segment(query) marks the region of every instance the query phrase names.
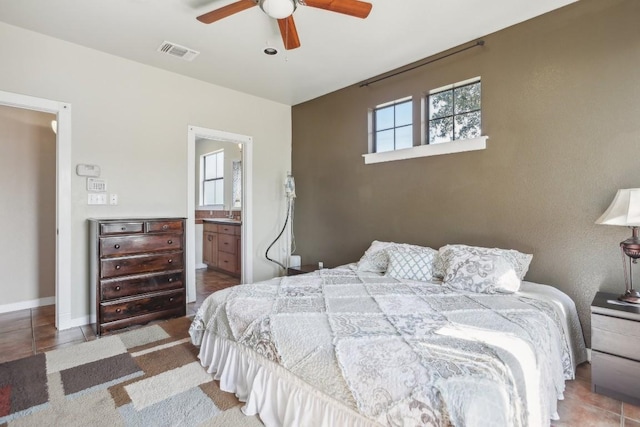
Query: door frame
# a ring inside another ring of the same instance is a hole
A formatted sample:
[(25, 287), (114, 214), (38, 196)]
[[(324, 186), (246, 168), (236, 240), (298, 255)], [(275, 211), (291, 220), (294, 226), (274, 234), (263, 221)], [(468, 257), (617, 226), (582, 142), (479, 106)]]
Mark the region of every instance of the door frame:
[(42, 98), (8, 92), (0, 91), (0, 105), (55, 114), (57, 122), (56, 145), (56, 252), (55, 295), (56, 307), (55, 323), (58, 330), (63, 330), (72, 327), (71, 314), (71, 207), (71, 178), (72, 174), (71, 159), (71, 104)]
[(253, 227), (252, 194), (253, 160), (253, 138), (249, 136), (194, 126), (188, 126), (187, 147), (187, 212), (186, 239), (187, 251), (186, 255), (187, 261), (186, 277), (187, 287), (187, 301), (192, 302), (196, 300), (196, 292), (195, 273), (196, 269), (195, 258), (195, 163), (196, 140), (200, 138), (233, 143), (242, 144), (242, 215), (241, 248), (241, 283), (253, 283)]

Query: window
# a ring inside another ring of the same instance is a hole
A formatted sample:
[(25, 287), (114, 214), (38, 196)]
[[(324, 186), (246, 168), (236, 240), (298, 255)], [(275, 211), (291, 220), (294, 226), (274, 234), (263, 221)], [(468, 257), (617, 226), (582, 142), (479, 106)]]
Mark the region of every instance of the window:
[(224, 150), (213, 153), (203, 155), (201, 159), (201, 172), (202, 182), (201, 205), (224, 205)]
[(481, 136), (481, 83), (479, 79), (475, 79), (471, 82), (467, 81), (452, 85), (450, 87), (433, 91), (427, 95), (427, 127), (428, 131), (427, 140), (429, 144), (433, 144), (457, 140), (477, 138)]
[(383, 152), (396, 150), (406, 148), (413, 147), (412, 111), (412, 99), (409, 97), (388, 103), (380, 105), (373, 110), (374, 152)]

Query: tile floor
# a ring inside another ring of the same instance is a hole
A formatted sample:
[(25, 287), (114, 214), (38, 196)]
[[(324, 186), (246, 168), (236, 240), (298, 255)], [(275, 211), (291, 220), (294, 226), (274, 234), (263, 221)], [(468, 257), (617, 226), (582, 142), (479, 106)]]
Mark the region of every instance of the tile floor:
[[(55, 328), (55, 305), (41, 307), (0, 314), (0, 363), (21, 358), (53, 349), (68, 346), (97, 338), (92, 324), (60, 331)], [(239, 279), (224, 274), (204, 269), (196, 272), (196, 301), (187, 305), (187, 316), (193, 316), (206, 297), (216, 291), (239, 283)]]
[[(0, 314), (0, 363), (28, 356), (37, 353), (95, 339), (95, 333), (90, 325), (58, 332), (55, 328), (55, 310), (53, 305), (39, 308)], [(588, 362), (578, 367), (576, 380), (566, 382), (565, 400), (559, 402), (560, 420), (550, 423), (554, 427), (640, 427), (640, 408), (614, 399), (591, 392), (591, 368)], [(217, 290), (238, 284), (238, 279), (217, 272), (206, 270), (198, 270), (196, 275), (197, 281), (197, 301), (188, 305), (187, 316), (192, 316), (208, 295)]]

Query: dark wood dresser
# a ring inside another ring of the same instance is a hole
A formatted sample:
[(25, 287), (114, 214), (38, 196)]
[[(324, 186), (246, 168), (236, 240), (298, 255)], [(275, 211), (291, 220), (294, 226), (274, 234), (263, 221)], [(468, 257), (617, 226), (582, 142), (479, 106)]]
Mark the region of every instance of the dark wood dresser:
[(591, 324), (592, 350), (591, 354), (592, 374), (592, 391), (638, 406), (640, 402), (640, 305), (623, 305), (617, 302), (617, 294), (598, 292), (591, 305)]
[(96, 334), (102, 335), (118, 329), (159, 319), (184, 316), (186, 311), (185, 276), (184, 272), (185, 222), (184, 218), (157, 218), (137, 219), (124, 218), (120, 219), (89, 219), (92, 289), (92, 295), (95, 294), (96, 320)]

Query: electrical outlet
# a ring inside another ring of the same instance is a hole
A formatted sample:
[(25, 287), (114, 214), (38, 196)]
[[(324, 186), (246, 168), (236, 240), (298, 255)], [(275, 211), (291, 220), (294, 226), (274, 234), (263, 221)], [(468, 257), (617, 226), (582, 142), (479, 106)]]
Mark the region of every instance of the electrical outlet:
[(118, 203), (118, 195), (116, 194), (110, 194), (110, 205), (117, 205)]

